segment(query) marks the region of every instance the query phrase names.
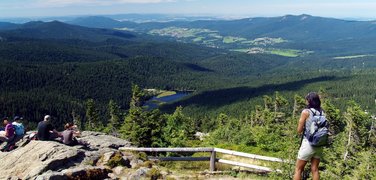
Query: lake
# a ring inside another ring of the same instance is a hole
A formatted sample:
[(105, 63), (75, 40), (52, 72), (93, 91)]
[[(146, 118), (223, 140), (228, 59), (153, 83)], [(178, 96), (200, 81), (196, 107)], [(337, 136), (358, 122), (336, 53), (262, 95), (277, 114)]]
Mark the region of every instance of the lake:
[(174, 91), (177, 93), (175, 94), (161, 97), (155, 96), (148, 100), (144, 105), (145, 106), (146, 106), (148, 110), (156, 109), (157, 108), (161, 105), (168, 103), (171, 103), (179, 100), (191, 94), (193, 92), (183, 91)]

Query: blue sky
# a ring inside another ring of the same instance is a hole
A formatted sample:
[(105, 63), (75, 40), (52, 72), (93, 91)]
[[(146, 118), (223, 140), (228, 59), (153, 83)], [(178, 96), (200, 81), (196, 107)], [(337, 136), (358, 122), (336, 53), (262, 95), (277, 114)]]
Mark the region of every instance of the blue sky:
[(164, 0), (0, 0), (0, 18), (9, 17), (24, 17), (47, 16), (84, 15), (113, 14), (140, 13), (184, 14), (193, 15), (215, 15), (238, 16), (278, 16), (288, 14), (309, 14), (318, 16), (346, 18), (369, 18), (376, 19), (376, 0), (256, 0)]

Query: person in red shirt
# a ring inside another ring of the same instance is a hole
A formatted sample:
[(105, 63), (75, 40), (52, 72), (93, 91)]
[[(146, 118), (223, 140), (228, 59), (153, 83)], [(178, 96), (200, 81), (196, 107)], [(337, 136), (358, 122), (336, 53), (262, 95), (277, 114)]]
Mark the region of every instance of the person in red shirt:
[(12, 141), (15, 135), (15, 130), (12, 124), (8, 119), (9, 118), (3, 118), (3, 123), (5, 127), (4, 131), (0, 131), (0, 141), (3, 142), (8, 142)]

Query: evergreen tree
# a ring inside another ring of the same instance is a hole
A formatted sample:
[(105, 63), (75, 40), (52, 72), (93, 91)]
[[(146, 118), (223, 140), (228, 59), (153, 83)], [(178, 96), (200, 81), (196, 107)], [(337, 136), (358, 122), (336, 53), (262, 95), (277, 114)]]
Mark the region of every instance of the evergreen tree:
[(284, 121), (286, 112), (285, 114), (283, 111), (285, 109), (280, 109), (286, 107), (287, 107), (288, 103), (287, 99), (284, 97), (277, 91), (276, 93), (275, 91), (275, 95), (274, 110), (274, 121), (278, 122), (283, 121)]
[(367, 138), (368, 134), (367, 130), (370, 125), (370, 118), (365, 111), (361, 109), (359, 105), (352, 101), (350, 101), (347, 110), (343, 115), (346, 124), (342, 132), (339, 132), (336, 136), (333, 145), (326, 149), (325, 150), (325, 158), (324, 165), (326, 170), (323, 174), (323, 177), (329, 179), (336, 179), (340, 178), (349, 179), (375, 179), (375, 150), (367, 144), (368, 139)]
[(175, 111), (172, 115), (168, 115), (167, 122), (165, 127), (163, 130), (163, 136), (164, 138), (167, 142), (170, 147), (185, 147), (189, 141), (190, 140), (192, 140), (195, 131), (194, 130), (191, 119), (185, 116), (182, 111), (182, 107), (177, 107)]
[(141, 101), (143, 94), (140, 89), (137, 85), (133, 85), (132, 88), (132, 96), (130, 104), (130, 108), (122, 126), (121, 129), (122, 138), (129, 140), (131, 142), (136, 145), (141, 145), (141, 135), (144, 130), (142, 127), (143, 120), (143, 111), (141, 106), (142, 102)]
[(122, 126), (120, 131), (121, 133), (121, 137), (128, 140), (137, 146), (150, 147), (154, 147), (163, 146), (164, 142), (162, 138), (162, 129), (165, 125), (165, 119), (163, 115), (157, 110), (150, 112), (144, 111), (142, 107), (144, 97), (144, 93), (137, 85), (133, 85), (132, 90), (132, 97), (131, 99), (130, 108)]
[(103, 129), (103, 125), (101, 121), (100, 120), (99, 112), (97, 108), (94, 100), (93, 99), (89, 99), (85, 104), (86, 104), (86, 117), (85, 130), (97, 131), (101, 131)]
[(217, 123), (219, 127), (222, 126), (223, 126), (228, 123), (228, 119), (229, 119), (227, 115), (223, 113), (220, 113), (217, 119), (217, 122), (219, 123)]
[(118, 128), (119, 130), (121, 125), (120, 122), (120, 108), (116, 102), (112, 100), (110, 100), (108, 105), (108, 109), (109, 117), (108, 124), (106, 128), (106, 133), (110, 133), (115, 136), (118, 136)]
[(294, 103), (292, 116), (294, 119), (297, 115), (298, 113), (299, 115), (300, 111), (304, 109), (306, 105), (306, 101), (305, 103), (306, 100), (302, 97), (296, 94), (294, 96)]
[(75, 111), (72, 111), (73, 123), (78, 127), (76, 128), (84, 130), (81, 118)]
[(265, 95), (263, 97), (264, 104), (264, 108), (267, 109), (271, 109), (273, 106), (273, 101), (272, 97)]
[(368, 130), (367, 126), (370, 126), (370, 117), (366, 114), (364, 110), (361, 109), (359, 105), (352, 101), (350, 103), (349, 101), (349, 106), (344, 116), (345, 116), (346, 124), (347, 124), (346, 128), (347, 140), (346, 150), (344, 154), (343, 153), (343, 158), (345, 161), (349, 158), (354, 158), (354, 155), (363, 147), (367, 144), (367, 136)]
[(325, 100), (322, 105), (323, 109), (325, 112), (326, 117), (330, 125), (329, 124), (330, 131), (332, 135), (336, 135), (341, 132), (343, 132), (345, 125), (345, 121), (341, 116), (340, 110), (333, 105), (329, 100)]
[(135, 108), (141, 108), (143, 103), (144, 97), (145, 99), (145, 94), (143, 90), (142, 91), (138, 85), (132, 85), (132, 96), (130, 104), (130, 109)]

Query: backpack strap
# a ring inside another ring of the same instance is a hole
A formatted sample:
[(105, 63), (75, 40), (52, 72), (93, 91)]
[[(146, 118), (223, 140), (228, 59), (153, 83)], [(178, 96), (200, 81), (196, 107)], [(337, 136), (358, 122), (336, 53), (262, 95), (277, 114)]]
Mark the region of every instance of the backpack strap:
[[(314, 109), (316, 111), (315, 113), (312, 109), (314, 108), (310, 108), (308, 109), (312, 112), (313, 116), (314, 114), (315, 116), (317, 111), (318, 110)], [(320, 116), (322, 116), (323, 111), (322, 110), (318, 111), (320, 112)]]
[(314, 108), (315, 111), (312, 110), (313, 108), (308, 109), (311, 111), (313, 116), (317, 115), (316, 114), (315, 110), (316, 111)]
[[(300, 147), (302, 145), (302, 141), (303, 141), (305, 135), (306, 127), (305, 122), (303, 128), (302, 138), (301, 136)], [(313, 113), (313, 112), (310, 108), (309, 110)]]

